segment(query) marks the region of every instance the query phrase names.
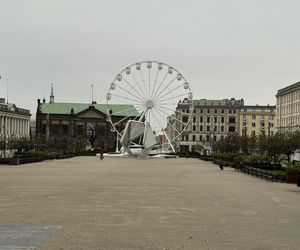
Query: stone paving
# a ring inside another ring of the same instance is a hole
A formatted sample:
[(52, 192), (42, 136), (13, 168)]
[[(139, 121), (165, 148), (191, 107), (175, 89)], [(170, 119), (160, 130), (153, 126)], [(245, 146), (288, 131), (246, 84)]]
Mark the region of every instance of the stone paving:
[(32, 242), (31, 249), (86, 249), (200, 249), (300, 249), (300, 189), (296, 185), (281, 183), (273, 183), (225, 168), (222, 172), (216, 165), (195, 159), (156, 159), (146, 160), (106, 158), (102, 161), (95, 157), (76, 157), (76, 158), (19, 166), (8, 166), (0, 165), (0, 249), (5, 249), (4, 242), (13, 241), (13, 237), (9, 239), (1, 232), (1, 228), (13, 227), (19, 230), (26, 228), (57, 228), (41, 243), (32, 238), (23, 239)]

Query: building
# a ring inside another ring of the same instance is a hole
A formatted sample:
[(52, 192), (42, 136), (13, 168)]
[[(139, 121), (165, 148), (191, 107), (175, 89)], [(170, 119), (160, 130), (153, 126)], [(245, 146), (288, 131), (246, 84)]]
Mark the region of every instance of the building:
[(295, 129), (299, 128), (300, 122), (300, 82), (298, 82), (286, 87), (279, 90), (278, 91), (276, 95), (276, 104), (277, 124), (277, 128), (279, 132), (286, 129)]
[[(13, 152), (15, 145), (12, 145), (16, 142), (29, 139), (30, 130), (29, 127), (30, 119), (31, 115), (29, 110), (23, 109), (18, 107), (14, 104), (9, 103), (5, 103), (5, 99), (0, 97), (0, 152), (0, 156), (4, 156)], [(6, 151), (9, 150), (9, 152)]]
[(110, 105), (108, 109), (106, 104), (97, 104), (96, 102), (88, 103), (58, 103), (54, 102), (53, 89), (51, 89), (50, 103), (46, 103), (45, 99), (41, 102), (39, 98), (37, 101), (36, 124), (35, 129), (36, 141), (39, 145), (43, 145), (48, 151), (52, 151), (60, 153), (73, 153), (92, 148), (98, 148), (102, 147), (107, 152), (111, 152), (116, 150), (117, 139), (117, 135), (109, 121), (108, 115), (120, 130), (124, 129), (128, 119), (139, 115), (138, 111), (131, 105)]
[[(240, 134), (240, 110), (244, 103), (244, 99), (238, 100), (231, 98), (232, 99), (212, 100), (203, 99), (197, 100), (193, 100), (193, 105), (183, 102), (178, 103), (176, 110), (176, 120), (184, 122), (185, 113), (190, 113), (190, 123), (189, 128), (181, 137), (177, 144), (177, 150), (182, 151), (191, 151), (194, 149), (201, 148), (207, 151), (211, 151), (213, 143), (231, 134)], [(180, 123), (176, 123), (177, 130), (180, 130)]]
[(240, 113), (240, 135), (254, 136), (258, 136), (262, 135), (271, 136), (276, 133), (276, 107), (268, 105), (264, 106), (254, 105), (256, 106), (250, 106), (241, 106)]

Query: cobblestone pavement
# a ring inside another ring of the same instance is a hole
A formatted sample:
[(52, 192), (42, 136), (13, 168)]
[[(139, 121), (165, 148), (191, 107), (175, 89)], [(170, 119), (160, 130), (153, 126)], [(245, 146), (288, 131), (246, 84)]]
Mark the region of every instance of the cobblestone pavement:
[(163, 250), (184, 249), (273, 249), (300, 249), (300, 189), (296, 185), (270, 182), (225, 168), (223, 172), (214, 164), (194, 159), (156, 159), (146, 160), (106, 158), (102, 161), (95, 157), (76, 157), (76, 158), (19, 166), (8, 166), (0, 165), (0, 227), (49, 227), (60, 228), (36, 248), (40, 250), (51, 249), (159, 249)]

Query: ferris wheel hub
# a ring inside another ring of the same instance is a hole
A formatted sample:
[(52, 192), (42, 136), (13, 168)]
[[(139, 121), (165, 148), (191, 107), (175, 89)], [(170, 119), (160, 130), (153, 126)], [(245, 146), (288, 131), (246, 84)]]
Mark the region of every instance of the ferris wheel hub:
[(145, 104), (147, 109), (150, 109), (154, 107), (154, 101), (152, 100), (147, 100)]

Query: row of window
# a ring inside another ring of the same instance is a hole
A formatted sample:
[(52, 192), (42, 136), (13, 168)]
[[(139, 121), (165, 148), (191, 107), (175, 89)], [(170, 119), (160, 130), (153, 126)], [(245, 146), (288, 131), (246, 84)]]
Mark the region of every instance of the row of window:
[[(221, 109), (223, 110), (217, 109), (193, 109), (193, 113), (213, 113), (218, 114), (216, 113), (221, 113), (223, 114), (228, 112), (226, 112), (227, 110)], [(228, 110), (229, 115), (230, 114), (236, 114), (236, 110), (235, 109), (231, 110), (232, 109)], [(181, 112), (185, 113), (189, 113), (191, 111), (188, 109), (182, 109)]]
[[(49, 131), (51, 135), (68, 135), (70, 131), (70, 126), (68, 125), (51, 125)], [(76, 134), (78, 135), (82, 135), (84, 131), (84, 126), (82, 125), (77, 125), (76, 128)], [(46, 134), (46, 124), (43, 124), (42, 127), (42, 133), (45, 134)]]
[[(194, 141), (205, 142), (216, 142), (217, 140), (217, 136), (215, 135), (212, 136), (208, 135), (203, 135), (205, 136), (201, 135), (194, 135), (190, 136), (188, 135), (184, 135), (186, 136), (182, 136), (182, 141), (191, 141), (196, 142)], [(220, 139), (224, 139), (224, 136), (220, 136), (219, 140)]]
[[(209, 123), (212, 121), (214, 121), (214, 123), (217, 123), (219, 121), (222, 123), (226, 122), (225, 121), (225, 117), (206, 117), (206, 122)], [(229, 120), (228, 118), (229, 123), (236, 123), (236, 118), (234, 117), (229, 117)], [(184, 116), (182, 118), (182, 122), (188, 122), (188, 117)], [(204, 121), (204, 117), (200, 116), (202, 117), (199, 117), (200, 124), (201, 123), (205, 122)], [(193, 122), (196, 123), (197, 119), (197, 117), (193, 117)], [(211, 119), (212, 118), (214, 119)]]
[[(260, 127), (265, 127), (265, 124), (267, 123), (261, 122), (260, 125)], [(273, 128), (274, 126), (274, 124), (273, 123), (269, 123), (269, 127)], [(252, 128), (253, 127), (256, 127), (256, 123), (251, 123)], [(246, 122), (243, 122), (243, 127), (246, 127), (247, 126)]]

